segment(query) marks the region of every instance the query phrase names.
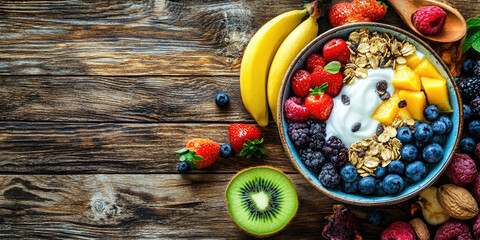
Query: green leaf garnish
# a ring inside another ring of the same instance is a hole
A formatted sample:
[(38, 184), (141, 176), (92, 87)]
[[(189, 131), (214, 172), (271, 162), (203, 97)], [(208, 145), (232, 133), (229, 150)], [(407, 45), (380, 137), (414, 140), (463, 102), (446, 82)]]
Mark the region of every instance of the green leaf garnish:
[(259, 145), (263, 143), (264, 139), (263, 138), (259, 140), (257, 139), (253, 140), (255, 141), (246, 140), (246, 143), (243, 144), (244, 148), (238, 155), (239, 156), (243, 157), (250, 158), (253, 156), (257, 158), (257, 159), (261, 159), (263, 156), (266, 150), (259, 146)]
[(469, 49), (473, 47), (477, 52), (480, 52), (480, 16), (477, 16), (466, 21), (467, 25), (467, 33), (464, 41), (462, 46), (463, 52), (464, 53), (466, 53)]
[(334, 74), (338, 73), (341, 67), (341, 66), (340, 62), (336, 61), (333, 61), (329, 63), (324, 67), (324, 70), (332, 74)]
[(328, 86), (328, 83), (324, 82), (326, 83), (323, 83), (319, 88), (318, 86), (313, 89), (310, 89), (310, 95), (319, 95), (323, 94)]
[(181, 149), (174, 152), (181, 157), (178, 159), (181, 161), (185, 161), (190, 162), (192, 166), (196, 169), (200, 169), (196, 164), (195, 162), (198, 161), (202, 161), (203, 159), (201, 156), (197, 155), (195, 155), (196, 152), (186, 148), (183, 149)]

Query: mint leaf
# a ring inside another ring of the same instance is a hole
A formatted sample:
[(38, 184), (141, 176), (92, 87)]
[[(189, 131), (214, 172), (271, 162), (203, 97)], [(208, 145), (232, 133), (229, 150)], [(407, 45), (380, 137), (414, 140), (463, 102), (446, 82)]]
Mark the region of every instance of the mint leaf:
[(324, 67), (324, 70), (332, 74), (334, 74), (338, 73), (341, 67), (341, 66), (340, 62), (336, 61), (333, 61), (329, 63)]
[(475, 17), (477, 18), (471, 18), (466, 21), (467, 27), (475, 26), (480, 25), (480, 16)]
[[(472, 46), (472, 44), (480, 39), (480, 31), (478, 31), (472, 36), (468, 38), (466, 38), (464, 42), (462, 47), (463, 49), (463, 53), (467, 52)], [(478, 51), (477, 48), (476, 50)]]

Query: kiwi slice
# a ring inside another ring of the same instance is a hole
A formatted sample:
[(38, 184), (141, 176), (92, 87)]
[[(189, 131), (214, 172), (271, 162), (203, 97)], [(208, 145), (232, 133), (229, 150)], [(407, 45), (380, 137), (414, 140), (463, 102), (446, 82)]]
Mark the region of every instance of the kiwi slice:
[(256, 236), (266, 236), (271, 235), (283, 229), (291, 220), (295, 216), (298, 206), (298, 200), (296, 190), (289, 177), (274, 168), (266, 166), (245, 169), (232, 178), (226, 190), (226, 201), (229, 214), (239, 227), (247, 232)]

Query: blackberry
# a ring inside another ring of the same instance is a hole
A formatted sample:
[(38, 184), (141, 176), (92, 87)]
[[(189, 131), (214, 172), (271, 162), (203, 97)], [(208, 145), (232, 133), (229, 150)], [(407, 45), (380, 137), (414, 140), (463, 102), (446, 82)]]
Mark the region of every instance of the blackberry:
[(476, 76), (478, 77), (470, 77), (465, 79), (459, 83), (459, 88), (462, 96), (466, 103), (472, 100), (480, 95), (480, 76)]
[(331, 162), (336, 168), (339, 168), (343, 166), (347, 163), (348, 159), (348, 150), (344, 145), (341, 140), (334, 136), (333, 136), (328, 139), (328, 140), (322, 150), (324, 154)]
[(291, 125), (290, 126), (287, 131), (290, 138), (296, 147), (302, 148), (306, 146), (310, 143), (309, 133), (309, 129), (305, 123), (295, 123)]
[(322, 168), (318, 177), (321, 183), (324, 187), (332, 189), (337, 188), (340, 182), (340, 176), (332, 163), (326, 163)]
[(300, 158), (302, 162), (303, 162), (307, 169), (316, 174), (319, 174), (322, 166), (324, 165), (325, 161), (325, 159), (323, 155), (320, 151), (313, 151), (313, 150), (309, 148), (307, 149), (301, 149), (299, 152)]
[(477, 77), (480, 76), (480, 59), (479, 59), (475, 61), (474, 62), (474, 63), (472, 67), (473, 67), (473, 72)]
[(477, 97), (470, 102), (471, 116), (472, 120), (476, 120), (480, 119), (480, 97)]
[(325, 143), (326, 131), (326, 123), (322, 121), (318, 121), (311, 119), (307, 121), (307, 125), (309, 128), (310, 139), (309, 148), (312, 148), (313, 150), (317, 150), (319, 151), (323, 149)]

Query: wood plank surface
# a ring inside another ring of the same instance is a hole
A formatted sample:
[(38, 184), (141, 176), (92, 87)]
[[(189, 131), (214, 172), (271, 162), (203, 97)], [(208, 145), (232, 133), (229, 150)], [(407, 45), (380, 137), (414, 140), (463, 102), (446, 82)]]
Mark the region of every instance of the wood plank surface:
[[(173, 152), (184, 147), (189, 139), (197, 137), (204, 137), (221, 144), (228, 142), (228, 124), (204, 124), (158, 123), (154, 124), (124, 123), (65, 123), (59, 122), (41, 123), (19, 122), (0, 122), (0, 173), (57, 173), (61, 174), (74, 173), (177, 173), (178, 157)], [(271, 165), (287, 172), (296, 172), (284, 151), (275, 125), (262, 129), (265, 140), (263, 145), (266, 150), (265, 158), (261, 160), (253, 159), (242, 159), (238, 157), (226, 159), (220, 158), (209, 168), (199, 171), (201, 173), (232, 173), (244, 168), (259, 165)]]
[[(0, 121), (57, 121), (80, 122), (239, 122), (255, 122), (243, 106), (240, 93), (238, 77), (187, 76), (181, 77), (174, 76), (146, 77), (113, 77), (91, 76), (82, 77), (48, 76), (0, 76)], [(221, 92), (228, 93), (230, 101), (229, 107), (219, 108), (214, 101), (215, 95)]]
[[(239, 230), (229, 216), (224, 201), (224, 193), (232, 174), (202, 174), (174, 175), (170, 174), (152, 175), (70, 175), (66, 176), (50, 175), (0, 175), (0, 238), (6, 239), (17, 238), (74, 238), (79, 239), (104, 238), (153, 238), (168, 239), (191, 238), (210, 238), (234, 239), (247, 238), (246, 234)], [(292, 174), (292, 178), (299, 195), (299, 210), (296, 217), (286, 229), (274, 238), (277, 239), (322, 239), (321, 230), (325, 223), (324, 217), (330, 214), (332, 206), (336, 202), (320, 194), (297, 174)], [(382, 226), (375, 227), (366, 223), (363, 219), (368, 208), (351, 207), (362, 223), (362, 227), (364, 239), (378, 239), (380, 231), (393, 221), (407, 218), (406, 214), (395, 207), (384, 207), (388, 212)]]
[[(294, 0), (266, 1), (257, 0), (253, 1), (230, 0), (226, 1), (191, 1), (187, 0), (173, 1), (158, 0), (154, 1), (121, 0), (109, 1), (58, 1), (37, 0), (28, 2), (10, 1), (0, 1), (0, 74), (7, 75), (167, 75), (221, 75), (238, 76), (239, 66), (242, 52), (251, 37), (259, 27), (278, 14), (291, 10), (300, 8), (303, 1)], [(381, 21), (397, 26), (406, 27), (397, 14), (393, 10)], [(330, 28), (327, 17), (319, 19), (320, 33)]]

